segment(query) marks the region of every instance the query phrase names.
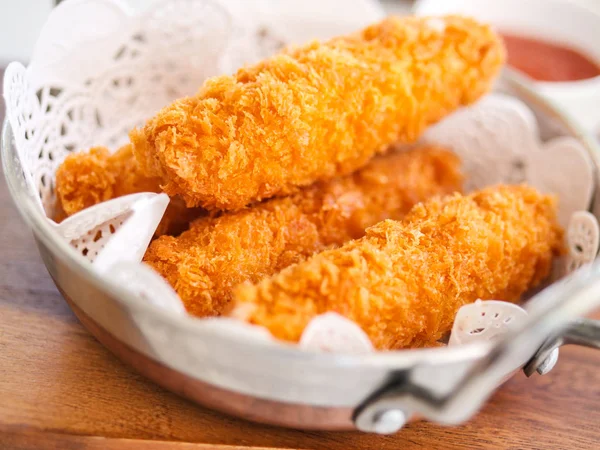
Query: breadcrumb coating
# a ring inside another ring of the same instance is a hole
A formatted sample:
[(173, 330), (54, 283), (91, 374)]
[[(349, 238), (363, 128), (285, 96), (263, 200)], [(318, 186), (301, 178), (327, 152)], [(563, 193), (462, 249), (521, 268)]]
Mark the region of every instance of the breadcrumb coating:
[[(57, 213), (55, 219), (59, 221), (86, 208), (111, 199), (130, 194), (144, 192), (162, 192), (159, 178), (146, 176), (141, 170), (134, 157), (132, 146), (128, 143), (113, 154), (106, 147), (96, 147), (87, 152), (78, 152), (67, 156), (56, 172)], [(163, 218), (155, 234), (160, 235), (167, 233), (176, 234), (186, 229), (190, 221), (201, 214), (199, 210), (186, 208), (185, 203), (178, 197), (172, 198)]]
[(350, 173), (365, 165), (375, 154), (384, 152), (393, 142), (414, 142), (427, 126), (439, 120), (460, 106), (473, 102), (489, 90), (505, 59), (505, 52), (500, 37), (488, 27), (468, 18), (449, 16), (444, 18), (390, 17), (357, 33), (322, 43), (316, 42), (278, 54), (254, 66), (241, 69), (233, 76), (221, 76), (208, 79), (197, 95), (182, 99), (163, 109), (141, 129), (133, 130), (130, 134), (137, 160), (146, 174), (159, 177), (166, 194), (181, 196), (189, 206), (201, 206), (207, 209), (235, 210), (261, 199), (293, 193), (298, 187)]
[(56, 189), (58, 198), (65, 213), (69, 216), (86, 208), (105, 201), (124, 195), (140, 192), (160, 192), (159, 179), (151, 177), (146, 177), (140, 170), (133, 155), (132, 147), (129, 143), (112, 154), (106, 147), (96, 147), (87, 152), (77, 152), (67, 156), (56, 172)]
[(455, 315), (460, 307), (479, 299), (494, 299), (515, 302), (527, 290), (539, 284), (550, 272), (553, 256), (562, 250), (562, 232), (556, 220), (556, 207), (554, 199), (526, 186), (498, 186), (465, 196), (457, 194), (419, 204), (401, 221), (386, 220), (368, 229), (364, 238), (352, 241), (337, 249), (325, 251), (256, 284), (242, 284), (234, 290), (233, 315), (267, 328), (275, 337), (290, 341), (298, 341), (305, 327), (316, 315), (331, 311), (336, 312), (356, 322), (367, 334), (376, 348), (380, 350), (432, 346), (451, 329)]
[(246, 280), (255, 282), (331, 246), (338, 246), (352, 239), (363, 236), (365, 228), (387, 218), (400, 218), (410, 210), (413, 205), (434, 195), (450, 193), (461, 190), (462, 180), (459, 159), (450, 151), (436, 147), (424, 147), (406, 152), (394, 153), (374, 159), (368, 166), (352, 175), (308, 187), (289, 197), (272, 199), (245, 210), (223, 214), (219, 217), (197, 219), (179, 238), (163, 236), (150, 245), (144, 260), (164, 277), (176, 290), (190, 313), (199, 316), (209, 316), (221, 314), (230, 300), (233, 287)]

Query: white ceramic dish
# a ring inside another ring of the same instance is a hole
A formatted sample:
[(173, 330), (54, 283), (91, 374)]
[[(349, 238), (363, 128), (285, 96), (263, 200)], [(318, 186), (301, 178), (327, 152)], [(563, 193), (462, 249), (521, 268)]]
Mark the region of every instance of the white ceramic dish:
[[(511, 0), (493, 1), (471, 0), (420, 0), (415, 3), (414, 12), (419, 15), (433, 15), (453, 13), (465, 14), (493, 24), (502, 31), (527, 37), (537, 38), (561, 44), (580, 51), (600, 64), (600, 14), (581, 5), (568, 0)], [(596, 133), (600, 131), (600, 76), (591, 79), (573, 82), (534, 82), (535, 86), (541, 93), (557, 103), (589, 131)]]

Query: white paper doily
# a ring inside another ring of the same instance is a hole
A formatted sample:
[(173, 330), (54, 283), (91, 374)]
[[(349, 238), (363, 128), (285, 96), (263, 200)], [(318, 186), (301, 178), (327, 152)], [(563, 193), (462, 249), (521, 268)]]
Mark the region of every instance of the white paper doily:
[(571, 216), (568, 227), (566, 231), (566, 240), (568, 253), (565, 259), (565, 274), (569, 274), (585, 265), (591, 263), (596, 257), (598, 253), (600, 242), (600, 228), (596, 217), (592, 214), (586, 211), (577, 211)]
[(369, 338), (360, 327), (353, 322), (336, 313), (331, 312), (320, 315), (313, 319), (303, 331), (299, 344), (300, 347), (307, 350), (322, 351), (332, 351), (348, 353), (365, 353), (375, 351)]
[(58, 224), (52, 223), (61, 237), (68, 242), (84, 257), (91, 262), (96, 261), (95, 267), (101, 269), (119, 260), (126, 260), (140, 262), (157, 226), (160, 221), (169, 202), (167, 194), (141, 193), (118, 198), (88, 208)]
[(144, 264), (119, 261), (106, 269), (106, 275), (112, 278), (116, 283), (127, 287), (128, 291), (135, 292), (136, 296), (166, 311), (173, 312), (177, 314), (185, 314), (185, 308), (179, 297), (169, 284), (153, 270)]
[(492, 341), (509, 332), (527, 319), (527, 312), (522, 308), (514, 304), (501, 301), (490, 300), (486, 301), (478, 300), (475, 303), (463, 306), (459, 310), (455, 318), (448, 345), (452, 346), (480, 341)]
[(470, 191), (494, 184), (508, 184), (527, 183), (545, 193), (555, 194), (559, 199), (559, 222), (566, 228), (573, 212), (590, 208), (595, 181), (592, 164), (582, 144), (574, 138), (566, 137), (557, 138), (545, 143), (541, 142), (535, 116), (525, 104), (516, 98), (498, 94), (488, 96), (472, 106), (457, 112), (431, 128), (425, 133), (423, 141), (449, 147), (461, 157), (466, 178), (465, 190)]

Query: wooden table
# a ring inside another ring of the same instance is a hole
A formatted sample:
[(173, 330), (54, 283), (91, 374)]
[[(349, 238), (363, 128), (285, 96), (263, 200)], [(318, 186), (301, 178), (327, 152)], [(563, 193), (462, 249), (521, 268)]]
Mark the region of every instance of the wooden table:
[(191, 449), (226, 448), (361, 449), (474, 449), (478, 448), (529, 449), (600, 449), (600, 352), (581, 348), (564, 348), (558, 365), (550, 375), (528, 379), (520, 373), (505, 385), (474, 420), (461, 427), (447, 428), (424, 422), (412, 424), (395, 436), (375, 436), (354, 432), (306, 432), (280, 429), (253, 424), (201, 408), (164, 390), (141, 377), (110, 354), (81, 326), (55, 288), (38, 255), (30, 233), (11, 203), (3, 178), (0, 184), (0, 450), (43, 449)]

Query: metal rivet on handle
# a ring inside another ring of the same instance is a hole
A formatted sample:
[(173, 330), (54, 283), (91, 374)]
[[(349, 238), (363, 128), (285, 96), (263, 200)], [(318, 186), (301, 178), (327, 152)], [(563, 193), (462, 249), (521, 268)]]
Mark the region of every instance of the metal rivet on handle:
[(372, 419), (366, 418), (366, 411), (361, 415), (364, 417), (359, 417), (355, 424), (360, 431), (381, 434), (393, 434), (400, 430), (407, 423), (408, 419), (407, 415), (402, 411), (398, 409), (390, 409), (375, 413), (372, 417)]
[(557, 348), (544, 360), (540, 363), (536, 369), (537, 373), (541, 375), (544, 375), (548, 373), (553, 369), (556, 364), (558, 360), (559, 353), (559, 349)]
[(374, 419), (374, 423), (373, 432), (380, 434), (391, 434), (400, 430), (407, 422), (407, 418), (403, 411), (396, 409), (390, 410), (377, 414)]
[(564, 343), (560, 340), (553, 340), (549, 341), (541, 347), (531, 359), (523, 368), (524, 373), (528, 377), (532, 376), (536, 372), (541, 375), (545, 375), (551, 371), (557, 363), (559, 355), (559, 346)]

